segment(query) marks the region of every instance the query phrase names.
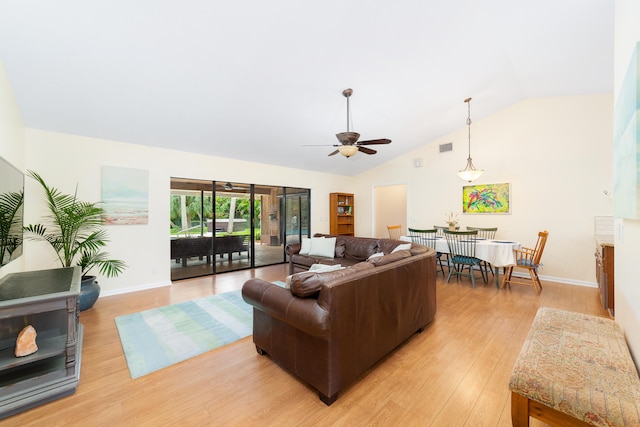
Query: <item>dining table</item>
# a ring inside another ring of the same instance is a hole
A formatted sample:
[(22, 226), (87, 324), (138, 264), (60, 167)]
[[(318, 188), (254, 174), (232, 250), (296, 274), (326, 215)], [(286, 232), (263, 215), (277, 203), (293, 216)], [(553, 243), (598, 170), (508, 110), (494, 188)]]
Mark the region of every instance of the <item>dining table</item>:
[[(489, 263), (494, 270), (494, 274), (496, 287), (500, 286), (498, 274), (499, 274), (499, 268), (514, 265), (516, 264), (514, 249), (521, 249), (522, 246), (520, 242), (507, 240), (476, 238), (476, 258), (480, 259)], [(446, 238), (437, 235), (435, 242), (435, 249), (437, 252), (450, 254)], [(412, 242), (411, 236), (401, 236), (400, 240), (410, 242)]]

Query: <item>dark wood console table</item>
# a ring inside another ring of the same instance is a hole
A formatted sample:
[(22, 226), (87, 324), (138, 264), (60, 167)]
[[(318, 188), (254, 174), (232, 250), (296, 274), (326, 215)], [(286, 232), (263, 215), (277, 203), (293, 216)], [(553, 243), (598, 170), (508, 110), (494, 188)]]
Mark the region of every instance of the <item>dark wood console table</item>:
[[(83, 328), (78, 320), (81, 271), (79, 267), (71, 267), (10, 274), (0, 279), (0, 419), (42, 404), (74, 393), (78, 385), (80, 373)], [(34, 353), (23, 357), (14, 356), (16, 336), (26, 325), (32, 325), (37, 331), (36, 343), (39, 349)]]

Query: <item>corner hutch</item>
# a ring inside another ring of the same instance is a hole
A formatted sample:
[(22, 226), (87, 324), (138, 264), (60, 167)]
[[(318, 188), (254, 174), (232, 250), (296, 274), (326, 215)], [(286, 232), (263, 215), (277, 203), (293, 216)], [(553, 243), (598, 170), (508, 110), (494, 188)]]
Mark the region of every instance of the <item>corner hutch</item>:
[(355, 231), (354, 214), (354, 195), (350, 193), (330, 193), (330, 234), (335, 235), (339, 235), (354, 236)]

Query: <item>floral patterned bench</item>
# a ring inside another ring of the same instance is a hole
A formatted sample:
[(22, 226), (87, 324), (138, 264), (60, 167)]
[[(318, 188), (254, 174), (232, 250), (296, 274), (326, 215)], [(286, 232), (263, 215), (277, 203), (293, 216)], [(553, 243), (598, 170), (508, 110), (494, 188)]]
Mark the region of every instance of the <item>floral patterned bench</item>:
[(568, 311), (542, 307), (538, 311), (512, 372), (509, 384), (511, 392), (511, 412), (513, 426), (529, 426), (529, 416), (534, 417), (552, 425), (588, 426), (640, 426), (640, 380), (620, 326), (612, 320)]

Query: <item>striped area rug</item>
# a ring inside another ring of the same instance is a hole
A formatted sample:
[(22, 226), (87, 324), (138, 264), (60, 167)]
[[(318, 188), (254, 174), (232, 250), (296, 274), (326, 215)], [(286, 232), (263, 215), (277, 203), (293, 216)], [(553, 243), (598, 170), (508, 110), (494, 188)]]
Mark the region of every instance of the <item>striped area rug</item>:
[(239, 290), (188, 301), (118, 317), (115, 320), (132, 379), (136, 378), (214, 349), (250, 335), (252, 331), (252, 307), (244, 302)]

